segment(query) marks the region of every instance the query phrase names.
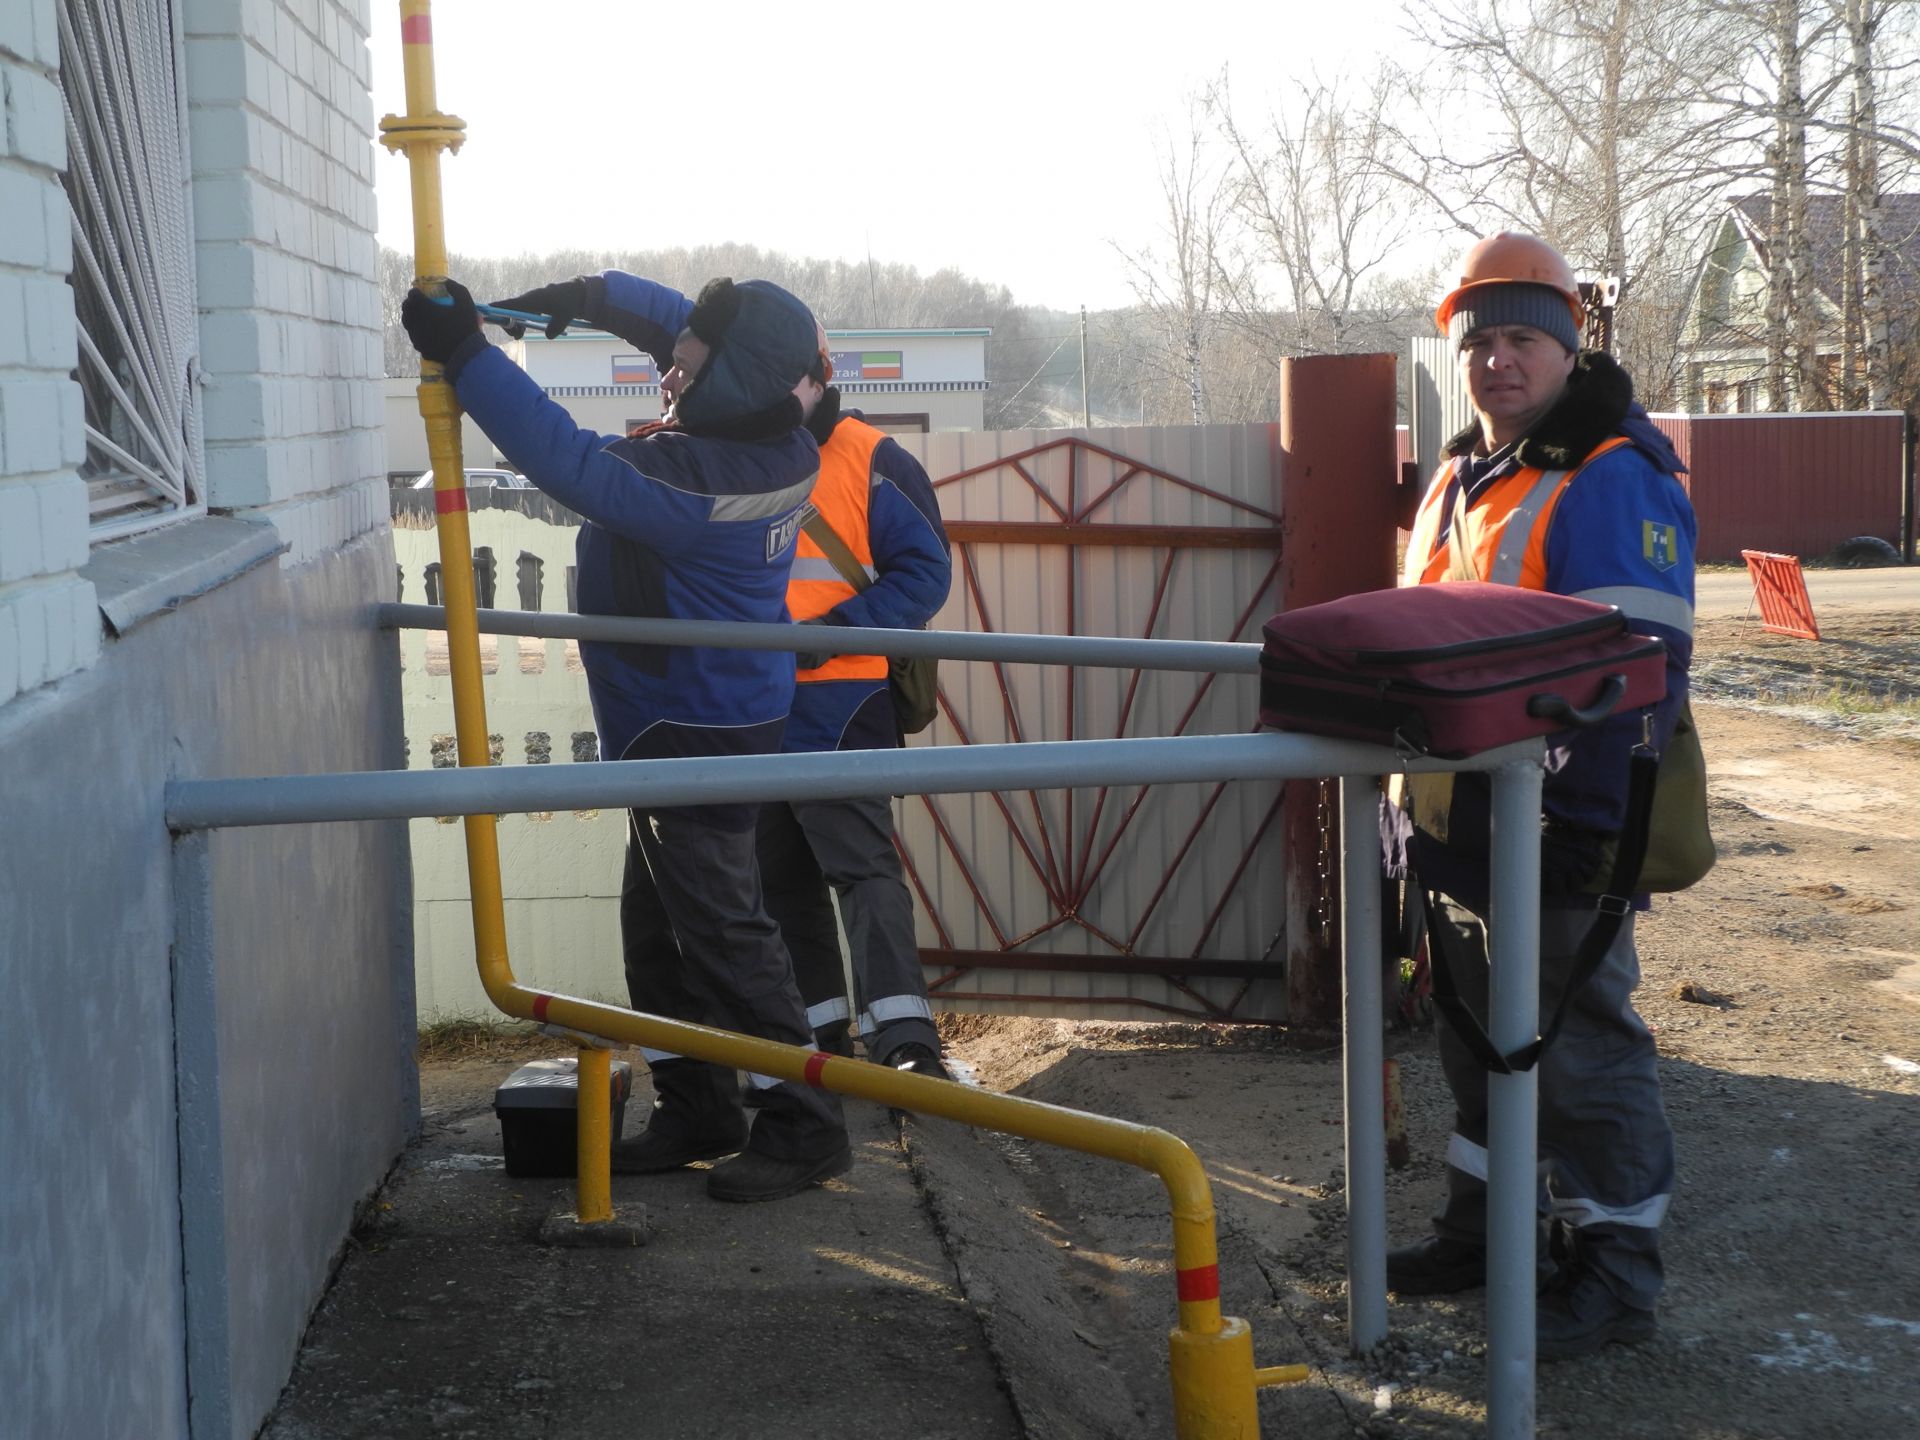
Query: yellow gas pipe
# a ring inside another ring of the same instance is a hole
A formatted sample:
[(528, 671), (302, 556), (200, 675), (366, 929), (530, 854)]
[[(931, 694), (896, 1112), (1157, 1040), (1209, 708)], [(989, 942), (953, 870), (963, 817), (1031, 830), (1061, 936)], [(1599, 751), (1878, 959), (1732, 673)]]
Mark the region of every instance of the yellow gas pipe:
[[(1170, 1378), (1179, 1440), (1257, 1440), (1257, 1388), (1307, 1379), (1305, 1365), (1255, 1368), (1249, 1325), (1220, 1311), (1216, 1235), (1210, 1185), (1197, 1158), (1185, 1143), (1166, 1131), (940, 1081), (787, 1045), (530, 989), (515, 981), (508, 958), (495, 819), (490, 813), (465, 817), (476, 956), (484, 989), (502, 1012), (580, 1036), (578, 1091), (579, 1177), (577, 1215), (582, 1224), (610, 1219), (608, 1057), (598, 1038), (689, 1054), (713, 1062), (1114, 1159), (1158, 1174), (1171, 1199), (1178, 1324), (1170, 1335)], [(418, 398), (433, 470), (459, 764), (485, 766), (490, 760), (480, 666), (458, 400), (436, 364), (422, 360)], [(382, 142), (410, 160), (417, 284), (430, 295), (442, 292), (447, 267), (438, 153), (461, 145), (465, 123), (437, 111), (429, 0), (400, 0), (408, 115), (381, 119)]]
[[(475, 598), (458, 401), (439, 365), (422, 359), (418, 398), (432, 466), (459, 764), (484, 767), (491, 761), (479, 656)], [(457, 151), (464, 137), (464, 122), (437, 110), (430, 0), (400, 0), (407, 115), (381, 120), (382, 143), (406, 154), (410, 166), (417, 285), (429, 295), (443, 294), (447, 263), (439, 166), (441, 149)], [(484, 987), (494, 1003), (509, 1014), (530, 1018), (534, 994), (515, 983), (508, 960), (495, 816), (470, 814), (464, 820), (476, 955)], [(586, 1225), (610, 1220), (610, 1106), (607, 1051), (584, 1043), (577, 1054), (577, 1221)]]

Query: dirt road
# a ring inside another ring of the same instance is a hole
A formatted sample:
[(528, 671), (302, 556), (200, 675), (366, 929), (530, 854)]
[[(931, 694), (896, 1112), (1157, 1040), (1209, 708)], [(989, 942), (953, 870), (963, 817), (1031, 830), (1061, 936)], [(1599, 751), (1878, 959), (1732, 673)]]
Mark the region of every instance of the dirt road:
[[(500, 1172), (490, 1093), (524, 1051), (427, 1068), (428, 1130), (365, 1225), (314, 1323), (268, 1440), (446, 1434), (485, 1439), (587, 1433), (677, 1436), (1170, 1437), (1165, 1335), (1174, 1315), (1166, 1200), (1155, 1180), (1122, 1167), (932, 1122), (860, 1117), (861, 1160), (847, 1180), (787, 1203), (734, 1209), (705, 1202), (697, 1173), (616, 1181), (616, 1199), (654, 1209), (659, 1234), (645, 1250), (612, 1254), (544, 1251), (530, 1237), (565, 1182), (511, 1182)], [(1668, 1228), (1669, 1287), (1654, 1343), (1540, 1371), (1540, 1433), (1584, 1440), (1839, 1440), (1920, 1432), (1920, 783), (1920, 648), (1913, 609), (1833, 609), (1825, 644), (1771, 638), (1733, 618), (1703, 622), (1696, 670), (1720, 864), (1697, 890), (1663, 900), (1641, 928), (1644, 1012), (1657, 1031), (1682, 1168)], [(1483, 1420), (1483, 1313), (1477, 1296), (1393, 1303), (1389, 1343), (1359, 1360), (1345, 1354), (1340, 1062), (1257, 1028), (945, 1017), (951, 1048), (988, 1086), (1163, 1126), (1187, 1138), (1207, 1165), (1218, 1209), (1225, 1309), (1253, 1322), (1258, 1363), (1311, 1362), (1309, 1383), (1262, 1395), (1263, 1434), (1296, 1437), (1477, 1435)], [(1440, 1188), (1448, 1109), (1429, 1035), (1393, 1036), (1404, 1069), (1414, 1163), (1388, 1180), (1394, 1232), (1416, 1234)]]

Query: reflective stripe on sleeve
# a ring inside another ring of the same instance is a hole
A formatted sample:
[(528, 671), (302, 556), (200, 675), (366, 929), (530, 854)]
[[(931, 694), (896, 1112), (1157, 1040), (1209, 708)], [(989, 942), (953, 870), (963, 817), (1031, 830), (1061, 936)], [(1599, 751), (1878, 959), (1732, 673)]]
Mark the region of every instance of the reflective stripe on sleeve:
[(1628, 618), (1654, 622), (1689, 635), (1694, 632), (1694, 607), (1682, 597), (1667, 591), (1635, 586), (1607, 586), (1577, 592), (1573, 597), (1618, 607)]
[(714, 521), (731, 522), (774, 518), (796, 509), (805, 501), (813, 488), (815, 477), (810, 474), (803, 483), (768, 492), (718, 495), (713, 497), (711, 515)]

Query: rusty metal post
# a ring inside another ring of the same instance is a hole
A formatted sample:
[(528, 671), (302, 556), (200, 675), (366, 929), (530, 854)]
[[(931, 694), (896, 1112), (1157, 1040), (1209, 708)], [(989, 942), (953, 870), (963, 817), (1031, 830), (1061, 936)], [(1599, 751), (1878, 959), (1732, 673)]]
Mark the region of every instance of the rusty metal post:
[[(1397, 480), (1395, 358), (1389, 354), (1304, 357), (1282, 360), (1280, 388), (1278, 511), (1281, 515), (1282, 571), (1280, 609), (1285, 610), (1394, 585), (1396, 576)], [(1338, 795), (1327, 781), (1288, 781), (1283, 790), (1289, 1022), (1293, 1027), (1339, 1034), (1342, 1010), (1339, 918)]]

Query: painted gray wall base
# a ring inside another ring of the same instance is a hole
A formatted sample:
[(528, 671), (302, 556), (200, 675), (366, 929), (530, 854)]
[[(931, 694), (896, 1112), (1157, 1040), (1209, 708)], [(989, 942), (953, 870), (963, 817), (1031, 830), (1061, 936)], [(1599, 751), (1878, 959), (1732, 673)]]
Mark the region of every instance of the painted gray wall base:
[[(0, 1291), (17, 1322), (0, 1328), (0, 1377), (8, 1434), (187, 1437), (189, 1364), (193, 1365), (195, 1440), (252, 1435), (274, 1401), (357, 1204), (376, 1186), (418, 1120), (413, 1044), (410, 877), (404, 825), (375, 823), (210, 837), (197, 896), (176, 896), (174, 845), (160, 817), (164, 779), (399, 767), (401, 733), (396, 642), (369, 622), (369, 604), (393, 591), (391, 535), (380, 530), (304, 566), (265, 565), (108, 645), (95, 666), (0, 709), (0, 959), (18, 1003), (0, 1024), (13, 1081), (1, 1092)], [(176, 968), (180, 1006), (176, 1108)]]

